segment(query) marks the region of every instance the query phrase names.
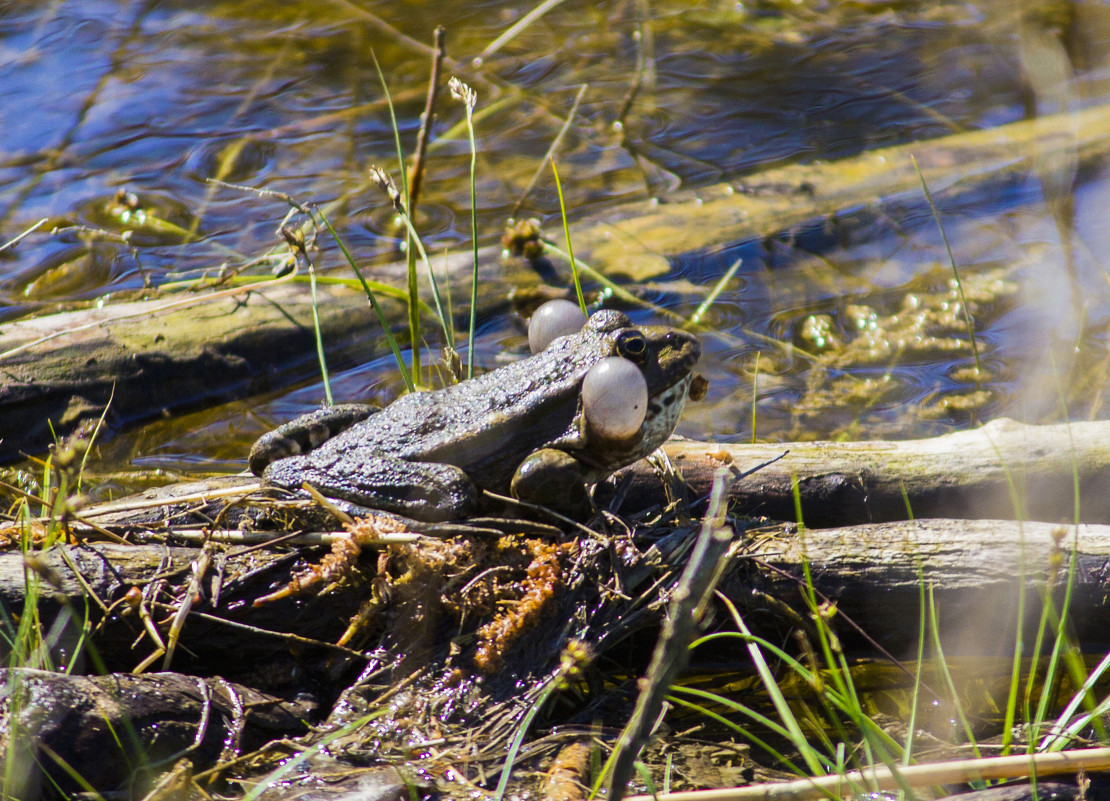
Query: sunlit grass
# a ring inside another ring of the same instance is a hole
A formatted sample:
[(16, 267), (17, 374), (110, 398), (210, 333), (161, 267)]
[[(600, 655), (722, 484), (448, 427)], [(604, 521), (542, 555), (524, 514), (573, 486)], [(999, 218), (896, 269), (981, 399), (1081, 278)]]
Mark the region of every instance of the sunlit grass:
[[(18, 546), (23, 560), (23, 582), (22, 607), (16, 620), (0, 605), (0, 652), (6, 652), (4, 685), (0, 687), (0, 698), (6, 699), (5, 718), (5, 741), (8, 747), (0, 758), (0, 773), (3, 779), (0, 796), (4, 800), (18, 798), (23, 781), (28, 780), (36, 768), (25, 763), (25, 758), (39, 747), (79, 786), (95, 793), (94, 788), (70, 766), (33, 739), (33, 732), (24, 732), (21, 727), (21, 713), (28, 699), (23, 670), (57, 671), (68, 674), (87, 657), (99, 672), (105, 672), (96, 652), (87, 639), (91, 630), (89, 598), (85, 597), (82, 611), (69, 602), (63, 602), (53, 620), (47, 622), (42, 615), (43, 584), (59, 584), (59, 578), (42, 554), (56, 552), (71, 570), (77, 573), (69, 554), (54, 546), (66, 544), (66, 520), (71, 514), (75, 496), (80, 488), (88, 454), (103, 423), (103, 414), (98, 423), (57, 442), (54, 453), (42, 462), (40, 478), (42, 507), (40, 516), (33, 516), (28, 495), (18, 502), (11, 516), (20, 534)], [(75, 627), (79, 633), (76, 639), (66, 645), (66, 663), (56, 663), (55, 653), (67, 632)], [(52, 784), (54, 779), (47, 775), (44, 780)]]
[(555, 159), (551, 157), (550, 163), (554, 178), (559, 202), (560, 212), (567, 250), (567, 260), (570, 266), (577, 302), (583, 313), (587, 312), (585, 299), (582, 290), (579, 267), (579, 263), (574, 257), (569, 225), (563, 191)]
[(407, 365), (401, 353), (400, 348), (393, 334), (388, 320), (377, 300), (374, 291), (363, 276), (354, 258), (322, 210), (317, 210), (318, 215), (340, 249), (348, 263), (358, 278), (377, 319), (397, 364), (400, 373), (408, 391), (415, 391), (415, 385), (412, 374)]
[[(419, 382), (421, 361), (420, 350), (421, 339), (419, 305), (419, 286), (416, 256), (413, 245), (416, 234), (412, 226), (408, 224), (406, 233), (406, 246), (409, 334), (412, 363), (411, 375)], [(408, 175), (396, 115), (387, 81), (373, 51), (371, 54), (383, 94), (387, 104), (394, 141), (397, 166), (401, 182), (400, 199), (394, 198), (394, 205), (407, 224), (409, 211), (412, 207), (408, 181)], [(382, 181), (372, 171), (371, 175), (381, 185)], [(411, 383), (406, 380), (406, 386), (412, 391)]]

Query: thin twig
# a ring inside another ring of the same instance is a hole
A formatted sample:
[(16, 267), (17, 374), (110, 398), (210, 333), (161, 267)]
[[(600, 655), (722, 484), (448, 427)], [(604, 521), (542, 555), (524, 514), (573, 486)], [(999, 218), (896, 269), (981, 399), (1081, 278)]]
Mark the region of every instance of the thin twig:
[(206, 543), (199, 557), (190, 564), (191, 577), (174, 616), (168, 633), (166, 649), (163, 662), (163, 671), (169, 671), (186, 618), (190, 613), (195, 602), (200, 599), (200, 586), (211, 563), (211, 555), (210, 544)]
[(651, 43), (648, 25), (648, 16), (642, 3), (637, 6), (639, 13), (639, 17), (637, 21), (636, 52), (636, 66), (632, 82), (622, 102), (615, 121), (624, 139), (625, 123), (626, 117), (642, 87), (645, 73), (647, 60), (646, 45)]
[(671, 596), (670, 609), (664, 621), (647, 673), (640, 683), (641, 689), (634, 711), (623, 731), (611, 758), (610, 799), (620, 801), (634, 770), (634, 764), (664, 709), (664, 700), (674, 680), (687, 664), (690, 644), (697, 635), (704, 616), (704, 609), (728, 561), (725, 557), (733, 532), (723, 521), (728, 484), (727, 471), (722, 470), (717, 473), (710, 503), (701, 531), (685, 568)]
[(89, 583), (69, 553), (67, 548), (63, 545), (58, 545), (58, 553), (60, 557), (73, 574), (85, 593), (86, 597), (91, 598), (100, 608), (106, 615), (108, 611), (108, 607)]
[(976, 369), (976, 384), (980, 388), (984, 373), (982, 369), (974, 326), (950, 243), (929, 187), (915, 157), (911, 153), (911, 160), (919, 178), (925, 195), (942, 238), (949, 260), (956, 284), (971, 345)]
[(1, 245), (0, 246), (0, 253), (16, 245), (25, 238), (48, 222), (48, 218), (43, 218), (24, 231)]
[(564, 0), (546, 0), (534, 8), (486, 47), (474, 61), (475, 65), (479, 65), (502, 48), (549, 11), (561, 4)]
[(415, 215), (425, 170), (425, 157), (433, 121), (439, 84), (439, 73), (445, 53), (445, 28), (439, 25), (434, 32), (433, 55), (431, 74), (429, 80), (428, 91), (409, 176), (409, 212)]
[[(317, 639), (309, 638), (290, 633), (271, 630), (245, 624), (198, 611), (192, 609), (188, 616), (258, 635), (275, 638), (297, 645), (317, 647), (337, 652), (352, 657), (368, 661), (370, 657), (362, 652)], [(156, 606), (163, 611), (176, 612), (178, 607), (174, 605), (160, 603)]]
[(542, 159), (540, 159), (530, 180), (513, 208), (510, 217), (515, 219), (518, 215), (523, 204), (530, 194), (549, 160), (553, 160), (575, 117), (578, 108), (585, 93), (588, 88), (588, 84), (583, 84), (578, 91), (569, 114)]

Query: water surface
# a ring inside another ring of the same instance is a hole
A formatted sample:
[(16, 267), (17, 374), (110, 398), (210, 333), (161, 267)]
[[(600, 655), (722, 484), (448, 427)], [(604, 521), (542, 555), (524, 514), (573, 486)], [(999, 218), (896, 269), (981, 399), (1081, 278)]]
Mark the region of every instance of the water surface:
[[(524, 194), (583, 86), (587, 87), (558, 155), (571, 218), (600, 220), (619, 203), (751, 177), (774, 165), (841, 159), (868, 150), (1107, 102), (1110, 9), (1099, 3), (862, 3), (564, 2), (493, 52), (488, 48), (535, 4), (498, 2), (154, 2), (150, 0), (25, 0), (0, 12), (0, 240), (10, 239), (45, 217), (47, 224), (0, 257), (0, 321), (81, 302), (106, 302), (248, 262), (274, 246), (284, 203), (206, 184), (207, 177), (293, 194), (300, 202), (339, 202), (334, 220), (347, 243), (363, 262), (397, 259), (400, 233), (383, 195), (365, 180), (369, 164), (395, 165), (394, 136), (373, 56), (380, 63), (392, 95), (403, 146), (411, 152), (423, 107), (434, 26), (447, 30), (446, 75), (458, 75), (478, 92), (478, 239), (495, 243), (508, 216), (537, 216), (556, 234), (559, 206), (549, 170)], [(966, 378), (969, 353), (900, 353), (886, 362), (815, 367), (812, 360), (787, 356), (760, 336), (819, 351), (807, 334), (816, 324), (845, 342), (857, 336), (863, 307), (880, 317), (898, 313), (909, 293), (943, 293), (952, 272), (932, 215), (920, 200), (877, 207), (843, 240), (819, 227), (743, 248), (744, 263), (706, 319), (720, 335), (704, 335), (710, 397), (688, 413), (680, 431), (691, 436), (743, 441), (753, 436), (750, 400), (756, 397), (755, 434), (758, 438), (913, 436), (935, 433), (1003, 414), (1033, 421), (1059, 418), (1063, 398), (1072, 416), (1101, 416), (1107, 319), (1107, 174), (1097, 163), (1049, 188), (1055, 214), (1036, 175), (980, 196), (937, 197), (957, 264), (969, 277), (1000, 270), (1013, 290), (980, 303), (976, 323), (989, 398), (971, 414), (947, 408), (944, 400), (980, 389)], [(319, 405), (323, 389), (314, 385), (147, 427), (105, 445), (103, 467), (242, 468), (250, 440), (270, 425)], [(462, 105), (441, 94), (417, 225), (430, 252), (470, 248), (469, 152)], [(651, 290), (651, 299), (681, 315), (690, 315), (732, 261), (726, 254), (681, 259)], [(377, 358), (335, 378), (336, 399), (393, 397), (400, 388), (390, 359)], [(488, 367), (519, 352), (521, 340), (512, 320), (482, 319), (478, 363)], [(125, 191), (169, 226), (134, 231), (128, 244), (118, 240)]]

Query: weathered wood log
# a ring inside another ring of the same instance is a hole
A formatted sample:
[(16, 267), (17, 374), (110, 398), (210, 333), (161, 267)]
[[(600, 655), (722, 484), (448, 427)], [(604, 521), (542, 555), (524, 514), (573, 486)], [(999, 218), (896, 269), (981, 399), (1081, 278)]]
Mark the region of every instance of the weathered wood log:
[[(1110, 480), (1110, 420), (1033, 426), (1002, 418), (978, 428), (920, 440), (887, 441), (721, 444), (672, 439), (664, 446), (667, 454), (683, 478), (691, 500), (707, 496), (718, 470), (732, 475), (728, 496), (736, 512), (779, 520), (796, 521), (795, 497), (800, 504), (803, 522), (814, 528), (919, 518), (987, 518), (1062, 521), (1080, 520), (1091, 523), (1110, 523), (1110, 494), (1104, 490)], [(649, 463), (641, 461), (617, 476), (618, 487), (627, 476), (621, 511), (631, 515), (655, 506), (667, 496), (659, 477)], [(189, 483), (150, 491), (146, 494), (164, 504), (173, 503), (174, 493), (229, 486), (244, 494), (260, 484), (250, 476), (227, 477), (219, 481)], [(120, 525), (128, 521), (129, 500), (89, 508), (83, 513), (90, 521)]]
[[(785, 623), (770, 599), (786, 602), (801, 611), (802, 562), (809, 562), (816, 590), (837, 602), (838, 610), (859, 624), (876, 642), (899, 654), (916, 647), (922, 587), (933, 591), (946, 653), (1011, 657), (1019, 612), (1031, 633), (1039, 622), (1045, 594), (1063, 591), (1073, 552), (1075, 561), (1070, 624), (1085, 643), (1095, 647), (1106, 643), (1110, 611), (1110, 525), (1059, 526), (1051, 524), (988, 520), (920, 520), (800, 531), (793, 525), (771, 526), (752, 538), (743, 552), (754, 564), (729, 575), (720, 589), (750, 610), (749, 625), (765, 630)], [(856, 646), (866, 645), (849, 629), (842, 624), (837, 628)], [(1026, 608), (1020, 609), (1019, 598), (1024, 587)]]
[[(782, 520), (795, 520), (795, 480), (804, 523), (817, 527), (929, 517), (1002, 518), (1056, 521), (1073, 521), (1110, 522), (1110, 421), (1034, 426), (1000, 418), (979, 428), (921, 440), (721, 445), (672, 439), (664, 448), (696, 497), (708, 495), (715, 471), (724, 468), (736, 475), (764, 466), (732, 483), (728, 496), (740, 512)], [(629, 468), (632, 477), (625, 509), (639, 509), (661, 501), (662, 485), (650, 466), (642, 462)]]
[[(1026, 589), (1025, 625), (1036, 626), (1042, 596), (1060, 593), (1074, 548), (1075, 565), (1069, 622), (1080, 637), (1104, 638), (1110, 622), (1110, 601), (1104, 585), (1110, 562), (1110, 526), (1081, 526), (1060, 531), (1050, 524), (979, 521), (927, 520), (798, 532), (792, 523), (750, 530), (738, 537), (731, 565), (719, 588), (733, 600), (755, 633), (776, 637), (809, 619), (798, 588), (807, 562), (817, 591), (838, 604), (833, 623), (850, 646), (861, 642), (841, 620), (847, 614), (885, 648), (903, 656), (916, 642), (922, 587), (932, 589), (947, 654), (1011, 654), (1021, 586)], [(586, 538), (571, 552), (560, 546), (546, 546), (561, 567), (546, 580), (563, 589), (545, 596), (557, 609), (541, 615), (500, 654), (510, 665), (478, 682), (459, 681), (460, 671), (481, 675), (473, 660), (473, 635), (485, 621), (469, 617), (465, 637), (438, 602), (442, 588), (434, 580), (470, 575), (457, 563), (441, 556), (425, 560), (423, 570), (399, 565), (391, 577), (391, 620), (377, 649), (367, 656), (380, 668), (393, 665), (396, 680), (413, 679), (390, 708), (420, 711), (437, 702), (437, 725), (456, 734), (458, 724), (489, 712), (478, 703), (525, 707), (544, 684), (535, 678), (556, 670), (567, 636), (585, 636), (601, 654), (638, 627), (657, 625), (664, 604), (645, 604), (636, 595), (647, 586), (656, 594), (671, 584), (654, 584), (649, 577), (677, 573), (686, 557), (674, 541), (657, 543), (661, 561), (652, 563), (629, 541), (618, 547)], [(50, 607), (83, 611), (73, 618), (75, 633), (89, 608), (88, 641), (108, 661), (121, 661), (112, 649), (136, 659), (127, 649), (128, 639), (111, 634), (114, 619), (102, 624), (98, 605), (87, 598), (87, 587), (98, 589), (107, 605), (131, 585), (147, 585), (160, 576), (168, 582), (164, 595), (180, 599), (198, 550), (146, 546), (98, 545), (66, 549), (76, 570), (60, 558), (61, 547), (37, 557), (34, 573), (43, 578), (40, 617), (50, 626)], [(210, 584), (186, 620), (178, 650), (196, 670), (227, 672), (279, 660), (281, 654), (264, 656), (258, 646), (259, 631), (238, 626), (235, 640), (219, 639), (220, 618), (254, 624), (269, 610), (246, 604), (261, 591), (234, 558), (227, 561), (218, 603)], [(285, 611), (283, 630), (319, 631), (321, 616), (341, 622), (360, 606), (358, 594), (331, 593), (272, 605)], [(370, 671), (333, 712), (333, 722), (350, 723), (366, 712), (391, 682), (382, 669)], [(22, 554), (0, 553), (0, 594), (9, 610), (26, 586)], [(381, 735), (355, 729), (346, 734), (340, 751), (372, 754)], [(298, 650), (297, 665), (303, 668), (312, 645), (279, 640), (285, 648)], [(511, 735), (519, 716), (505, 708), (496, 720)], [(172, 606), (153, 603), (164, 637)], [(113, 675), (107, 693), (130, 688), (131, 678)], [(58, 647), (72, 647), (73, 639), (59, 626), (52, 627)], [(54, 693), (89, 695), (68, 679)], [(582, 631), (568, 631), (566, 620), (579, 620), (575, 610), (585, 615)], [(505, 747), (499, 744), (486, 758), (500, 766)], [(524, 579), (528, 560), (506, 570)], [(196, 679), (182, 679), (186, 695), (201, 686)], [(196, 732), (196, 723), (185, 721), (182, 737)], [(614, 581), (625, 593), (599, 592)], [(492, 571), (471, 563), (467, 569), (488, 576)], [(411, 667), (405, 659), (426, 649)], [(191, 707), (206, 702), (203, 689)], [(520, 697), (521, 681), (532, 695)], [(801, 614), (784, 615), (787, 604)], [(224, 685), (204, 682), (212, 692)], [(508, 572), (508, 585), (519, 580)]]
[(170, 673), (135, 676), (123, 674), (84, 677), (31, 669), (4, 669), (0, 671), (0, 686), (5, 687), (5, 702), (0, 713), (0, 752), (7, 754), (6, 764), (14, 771), (4, 789), (11, 798), (38, 798), (46, 776), (59, 791), (76, 793), (85, 788), (80, 781), (101, 791), (128, 790), (128, 797), (144, 797), (161, 774), (183, 757), (198, 771), (256, 749), (271, 740), (304, 733), (315, 706), (308, 700), (287, 701), (219, 679), (204, 679)]
[[(717, 470), (738, 473), (786, 455), (732, 484), (730, 498), (739, 512), (789, 520), (795, 516), (794, 493), (795, 479), (804, 520), (810, 526), (904, 519), (908, 505), (916, 516), (1014, 517), (1074, 520), (1076, 479), (1082, 520), (1101, 523), (1110, 519), (1105, 491), (1110, 453), (1110, 421), (1034, 427), (1000, 419), (979, 429), (917, 441), (724, 446), (680, 441), (668, 443), (668, 452), (695, 495), (706, 495)], [(314, 639), (335, 640), (353, 609), (350, 595), (338, 608), (313, 596), (303, 601), (282, 600), (251, 613), (244, 605), (288, 581), (292, 565), (271, 554), (273, 562), (241, 567), (234, 559), (224, 569), (223, 601), (231, 601), (230, 625), (199, 617), (189, 628), (185, 644), (201, 660), (231, 645), (259, 659), (277, 659), (290, 644), (261, 634), (243, 639), (234, 624), (247, 624)], [(1013, 575), (1020, 563), (1011, 550), (1017, 533), (1035, 528), (993, 523), (986, 529), (971, 523), (950, 522), (930, 547), (933, 561), (926, 564), (926, 580), (945, 590), (990, 598), (997, 577)], [(178, 573), (166, 595), (179, 596), (185, 570), (198, 553), (190, 548), (142, 548), (102, 545), (94, 550), (70, 548), (71, 561), (93, 592), (109, 607), (132, 585), (145, 586), (166, 558), (165, 570)], [(896, 592), (911, 606), (917, 602), (917, 562), (895, 563), (894, 544), (884, 538), (874, 548), (867, 544), (884, 530), (834, 530), (829, 534), (810, 531), (806, 541), (829, 537), (844, 547), (848, 559), (863, 554), (873, 567), (860, 579), (861, 566), (829, 570), (830, 591), (848, 585), (858, 588), (857, 597)], [(85, 588), (57, 552), (50, 552), (38, 566), (55, 583), (42, 582), (42, 603), (48, 617), (66, 605), (83, 609)], [(141, 628), (137, 620), (116, 617), (96, 636), (115, 667), (130, 668), (149, 652), (130, 653), (125, 649)], [(158, 508), (135, 511), (124, 501), (83, 510), (87, 519), (100, 525), (158, 524), (167, 518)], [(632, 480), (623, 509), (628, 513), (660, 503), (664, 493), (655, 474), (644, 464), (631, 467)], [(0, 556), (0, 598), (9, 610), (18, 609), (24, 597), (24, 564), (17, 554)], [(1096, 546), (1098, 527), (1087, 527), (1084, 537), (1095, 549), (1083, 570), (1097, 588), (1104, 555)], [(212, 483), (174, 485), (186, 495), (152, 490), (154, 504), (168, 504)], [(215, 483), (240, 498), (258, 482), (247, 475)], [(1049, 538), (1038, 528), (1042, 551), (1027, 565), (1046, 565)], [(1096, 590), (1084, 619), (1098, 621), (1101, 598)], [(981, 561), (974, 556), (985, 543), (989, 547)], [(951, 558), (946, 564), (936, 562), (941, 552)], [(206, 519), (216, 519), (219, 510), (212, 509)], [(1015, 515), (1014, 499), (1023, 510)]]
[[(1103, 638), (1110, 620), (1110, 605), (1105, 584), (1110, 578), (1110, 526), (1081, 525), (1078, 529), (1047, 524), (989, 520), (970, 521), (933, 519), (802, 531), (790, 523), (764, 527), (746, 537), (738, 567), (721, 587), (743, 607), (756, 609), (752, 624), (765, 630), (784, 625), (781, 615), (764, 601), (770, 597), (796, 603), (803, 562), (808, 559), (816, 586), (889, 648), (900, 648), (917, 635), (906, 622), (917, 620), (921, 585), (933, 587), (943, 616), (962, 624), (945, 630), (982, 651), (1012, 643), (1004, 618), (1014, 613), (1019, 586), (1035, 590), (1057, 574), (1074, 548), (1076, 558), (1073, 615), (1081, 632)], [(289, 581), (293, 557), (255, 554), (223, 563), (219, 601), (215, 601), (215, 577), (202, 582), (203, 595), (186, 621), (173, 666), (243, 678), (243, 672), (263, 663), (278, 669), (294, 652), (332, 657), (350, 655), (345, 649), (330, 648), (371, 590), (367, 583), (351, 581), (324, 594), (282, 599), (253, 608), (250, 602)], [(118, 602), (130, 587), (146, 587), (156, 575), (167, 581), (153, 610), (163, 635), (187, 584), (198, 549), (98, 544), (77, 548), (55, 548), (38, 557), (36, 572), (50, 580), (39, 583), (39, 615), (47, 621), (68, 613), (76, 625), (89, 614), (92, 644), (110, 669), (131, 669), (156, 648), (149, 638), (132, 647), (144, 627), (137, 614), (126, 614)], [(0, 553), (0, 601), (9, 614), (22, 609), (26, 588), (23, 555), (12, 551)], [(80, 624), (56, 631), (57, 649), (66, 659), (82, 633)], [(1040, 594), (1029, 592), (1032, 614), (1026, 619), (1036, 621)], [(319, 559), (322, 550), (313, 548), (303, 555), (310, 563)], [(264, 561), (254, 572), (246, 572), (246, 559)], [(984, 625), (987, 630), (968, 636), (970, 625)], [(104, 605), (88, 600), (90, 590)], [(984, 616), (986, 608), (1002, 611)]]
[(662, 203), (646, 201), (619, 206), (603, 223), (573, 229), (575, 251), (589, 254), (584, 258), (637, 278), (664, 274), (675, 256), (771, 236), (847, 210), (855, 211), (901, 195), (921, 196), (921, 180), (912, 164), (915, 158), (933, 194), (957, 194), (1024, 175), (1064, 170), (1069, 177), (1076, 165), (1103, 158), (1110, 150), (1110, 105), (1071, 114), (1063, 114), (875, 150), (836, 162), (819, 162), (777, 168), (691, 192), (687, 197)]
[[(43, 448), (52, 440), (48, 421), (64, 434), (82, 420), (97, 418), (115, 389), (111, 412), (117, 425), (259, 392), (306, 378), (314, 371), (315, 349), (307, 287), (241, 289), (223, 296), (128, 303), (7, 323), (0, 332), (0, 460)], [(909, 157), (914, 154), (934, 192), (981, 189), (986, 183), (1028, 173), (1035, 158), (1039, 167), (1101, 158), (1110, 148), (1110, 106), (1097, 108), (879, 150), (841, 161), (771, 169), (738, 182), (709, 187), (663, 204), (635, 203), (616, 208), (606, 221), (574, 224), (572, 234), (579, 257), (609, 273), (640, 279), (665, 272), (672, 258), (694, 251), (765, 238), (846, 209), (854, 209), (918, 190), (919, 182)], [(321, 287), (321, 324), (327, 348), (349, 356), (353, 345), (364, 344), (363, 358), (385, 352), (374, 321), (360, 292), (337, 287)], [(510, 284), (535, 282), (535, 273), (505, 274), (499, 269), (494, 249), (483, 250), (483, 296), (496, 305)], [(404, 264), (375, 268), (373, 275), (394, 286), (404, 286)], [(447, 272), (461, 281), (470, 274), (470, 255), (459, 254), (447, 260)], [(400, 308), (393, 308), (390, 319), (401, 322)]]

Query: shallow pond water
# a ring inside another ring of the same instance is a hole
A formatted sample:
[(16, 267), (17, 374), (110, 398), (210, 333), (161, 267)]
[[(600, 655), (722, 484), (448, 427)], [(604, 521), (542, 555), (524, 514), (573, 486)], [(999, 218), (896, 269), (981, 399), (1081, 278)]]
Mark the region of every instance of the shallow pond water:
[[(45, 218), (45, 225), (0, 255), (0, 322), (79, 302), (108, 302), (238, 265), (274, 247), (284, 202), (206, 183), (212, 177), (329, 204), (344, 241), (366, 264), (397, 259), (402, 236), (382, 194), (365, 179), (369, 164), (395, 165), (394, 137), (373, 57), (380, 63), (392, 96), (403, 146), (411, 152), (424, 105), (432, 28), (447, 28), (446, 76), (456, 74), (477, 89), (477, 222), (481, 244), (495, 243), (507, 218), (537, 216), (558, 242), (558, 198), (543, 159), (584, 85), (583, 96), (558, 154), (571, 219), (600, 219), (621, 202), (669, 195), (723, 181), (759, 183), (760, 172), (780, 164), (839, 160), (871, 149), (1103, 104), (1110, 92), (1110, 8), (1095, 2), (1024, 4), (1019, 12), (1011, 3), (564, 2), (508, 40), (499, 40), (535, 3), (184, 2), (140, 0), (30, 0), (7, 6), (0, 17), (0, 240), (10, 239)], [(689, 409), (680, 432), (726, 440), (927, 435), (1004, 414), (1033, 421), (1059, 418), (1063, 398), (1072, 416), (1100, 416), (1108, 317), (1107, 173), (1097, 160), (1078, 171), (1026, 176), (976, 193), (951, 195), (934, 188), (955, 259), (971, 291), (984, 374), (976, 383), (946, 252), (930, 209), (918, 196), (876, 205), (872, 196), (842, 210), (835, 226), (815, 226), (680, 259), (643, 290), (657, 304), (688, 318), (737, 256), (744, 262), (707, 314), (702, 369), (712, 382), (708, 400)], [(146, 426), (103, 445), (101, 468), (241, 469), (251, 440), (270, 425), (319, 405), (324, 393), (318, 384)], [(430, 253), (467, 249), (470, 243), (469, 152), (462, 105), (443, 92), (440, 96), (417, 225)], [(391, 399), (401, 389), (391, 359), (375, 357), (334, 377), (336, 399)], [(518, 324), (501, 315), (480, 321), (477, 360), (484, 368), (523, 352)], [(867, 357), (837, 356), (837, 349), (925, 304), (939, 315), (886, 336), (896, 346)]]

